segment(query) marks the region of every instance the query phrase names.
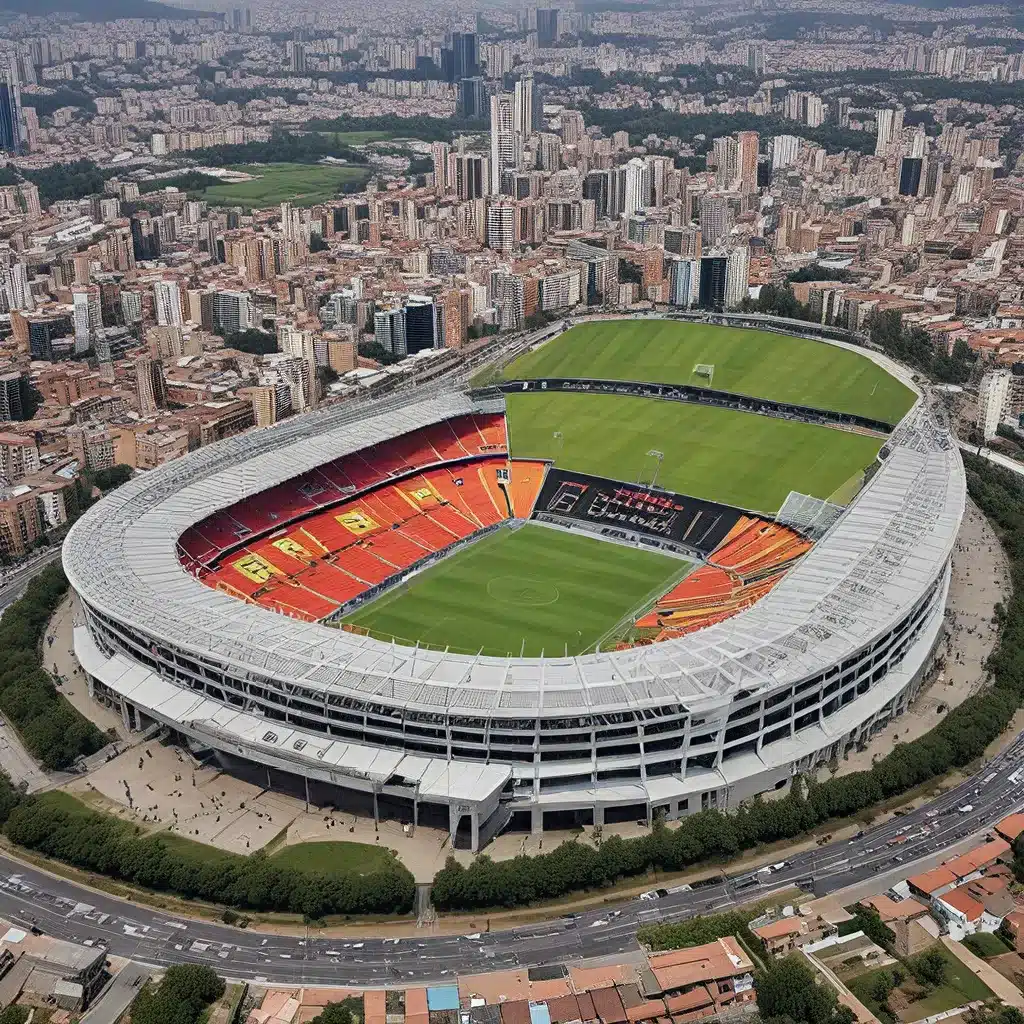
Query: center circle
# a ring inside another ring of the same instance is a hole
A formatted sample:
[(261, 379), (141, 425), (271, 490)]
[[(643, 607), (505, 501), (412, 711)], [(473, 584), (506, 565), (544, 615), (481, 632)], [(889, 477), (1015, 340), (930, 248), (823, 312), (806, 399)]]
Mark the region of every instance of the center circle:
[(520, 576), (502, 576), (490, 580), (486, 587), (488, 595), (495, 600), (505, 604), (536, 607), (553, 604), (559, 599), (559, 589), (553, 584), (545, 580)]

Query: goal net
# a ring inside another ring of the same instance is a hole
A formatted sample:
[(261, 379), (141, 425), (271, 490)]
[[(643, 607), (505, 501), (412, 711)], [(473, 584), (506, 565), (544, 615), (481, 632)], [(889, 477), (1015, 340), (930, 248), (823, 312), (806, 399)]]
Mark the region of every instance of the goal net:
[(694, 366), (692, 373), (693, 376), (706, 379), (709, 386), (713, 380), (714, 364), (707, 364), (699, 363)]

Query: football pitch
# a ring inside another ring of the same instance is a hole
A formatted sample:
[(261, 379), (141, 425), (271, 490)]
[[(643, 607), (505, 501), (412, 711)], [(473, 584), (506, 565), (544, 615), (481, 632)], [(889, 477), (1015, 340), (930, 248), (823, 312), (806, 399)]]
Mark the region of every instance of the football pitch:
[(657, 485), (672, 491), (774, 515), (791, 490), (828, 499), (874, 460), (881, 445), (880, 438), (825, 427), (729, 410), (639, 397), (572, 393), (531, 393), (506, 395), (510, 451), (515, 458), (552, 459), (557, 467), (629, 482), (651, 483), (657, 463), (648, 453), (655, 449), (664, 455), (658, 471)]
[(502, 373), (508, 379), (547, 377), (578, 377), (708, 385), (707, 379), (692, 376), (697, 363), (714, 365), (711, 388), (856, 414), (896, 424), (914, 403), (913, 393), (865, 356), (823, 343), (764, 331), (660, 320), (618, 320), (581, 324), (511, 363)]
[(664, 593), (691, 568), (686, 562), (658, 553), (630, 548), (578, 534), (528, 524), (517, 530), (502, 529), (438, 563), (354, 613), (345, 620), (380, 638), (473, 654), (553, 657), (578, 654), (594, 648), (635, 610)]

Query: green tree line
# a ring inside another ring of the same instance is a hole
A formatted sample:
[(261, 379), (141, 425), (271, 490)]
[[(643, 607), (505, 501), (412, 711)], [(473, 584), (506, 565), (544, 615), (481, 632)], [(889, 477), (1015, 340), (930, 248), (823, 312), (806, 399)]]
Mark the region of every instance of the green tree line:
[(281, 866), (261, 851), (245, 856), (220, 851), (173, 836), (146, 833), (128, 821), (93, 810), (60, 792), (21, 797), (5, 776), (0, 776), (0, 815), (4, 815), (3, 832), (13, 843), (80, 868), (149, 889), (246, 910), (262, 912), (289, 912), (317, 918), (329, 915), (406, 913), (412, 907), (415, 885), (411, 873), (396, 860), (367, 874), (308, 872)]
[(132, 1024), (196, 1024), (205, 1018), (208, 1006), (223, 996), (225, 989), (224, 981), (208, 966), (197, 964), (180, 964), (169, 967), (158, 986), (146, 985), (133, 1002), (130, 1013)]
[(96, 752), (107, 743), (106, 737), (59, 693), (42, 664), (41, 647), (48, 622), (67, 590), (68, 583), (59, 562), (49, 566), (31, 581), (24, 596), (7, 609), (0, 620), (0, 709), (15, 727), (29, 752), (49, 770), (68, 769), (78, 757)]
[(238, 145), (222, 145), (191, 151), (189, 156), (202, 164), (217, 166), (254, 163), (317, 163), (325, 157), (332, 157), (346, 160), (350, 163), (367, 163), (367, 158), (358, 151), (339, 144), (327, 136), (315, 132), (307, 134), (296, 134), (274, 129), (268, 142), (251, 142)]
[(570, 840), (549, 853), (496, 862), (483, 855), (466, 867), (451, 858), (435, 877), (432, 893), (434, 905), (442, 911), (520, 905), (559, 897), (578, 890), (595, 889), (657, 869), (674, 873), (705, 861), (724, 861), (759, 845), (792, 839), (830, 820), (849, 817), (972, 762), (1008, 726), (1015, 711), (1024, 704), (1024, 484), (1016, 476), (984, 460), (966, 456), (969, 494), (1000, 531), (1010, 563), (1014, 591), (1004, 610), (1003, 629), (997, 646), (986, 663), (994, 684), (953, 709), (930, 732), (912, 742), (899, 744), (869, 769), (819, 782), (810, 779), (792, 786), (784, 799), (767, 802), (755, 798), (730, 815), (711, 809), (689, 816), (674, 830), (657, 823), (649, 834), (628, 840), (612, 836), (596, 848)]

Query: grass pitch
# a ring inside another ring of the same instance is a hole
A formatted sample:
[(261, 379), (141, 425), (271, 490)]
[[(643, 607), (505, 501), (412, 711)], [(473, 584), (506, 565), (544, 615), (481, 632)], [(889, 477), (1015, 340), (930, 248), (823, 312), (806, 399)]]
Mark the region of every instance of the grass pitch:
[(775, 515), (791, 489), (827, 499), (876, 458), (881, 439), (809, 424), (714, 408), (645, 398), (569, 393), (525, 393), (506, 395), (510, 450), (515, 457), (553, 459), (557, 467), (624, 481), (650, 483), (656, 462), (646, 454), (654, 448), (665, 454), (656, 483), (669, 490)]
[(389, 592), (346, 619), (377, 636), (475, 654), (541, 656), (575, 655), (592, 648), (632, 611), (662, 593), (690, 567), (676, 558), (531, 524), (516, 531), (501, 530), (414, 577), (406, 586)]
[(692, 376), (697, 363), (714, 364), (712, 388), (861, 415), (896, 424), (914, 403), (913, 393), (866, 357), (823, 343), (758, 330), (721, 327), (707, 324), (657, 320), (622, 320), (581, 324), (511, 363), (503, 373), (507, 379), (563, 376), (707, 385), (707, 379)]
[(273, 206), (287, 200), (297, 207), (311, 206), (329, 200), (338, 194), (345, 183), (364, 182), (371, 172), (365, 167), (317, 164), (278, 163), (261, 165), (242, 165), (232, 168), (257, 176), (250, 181), (212, 185), (203, 190), (198, 196), (213, 205), (230, 206), (236, 205), (248, 208), (263, 208)]

